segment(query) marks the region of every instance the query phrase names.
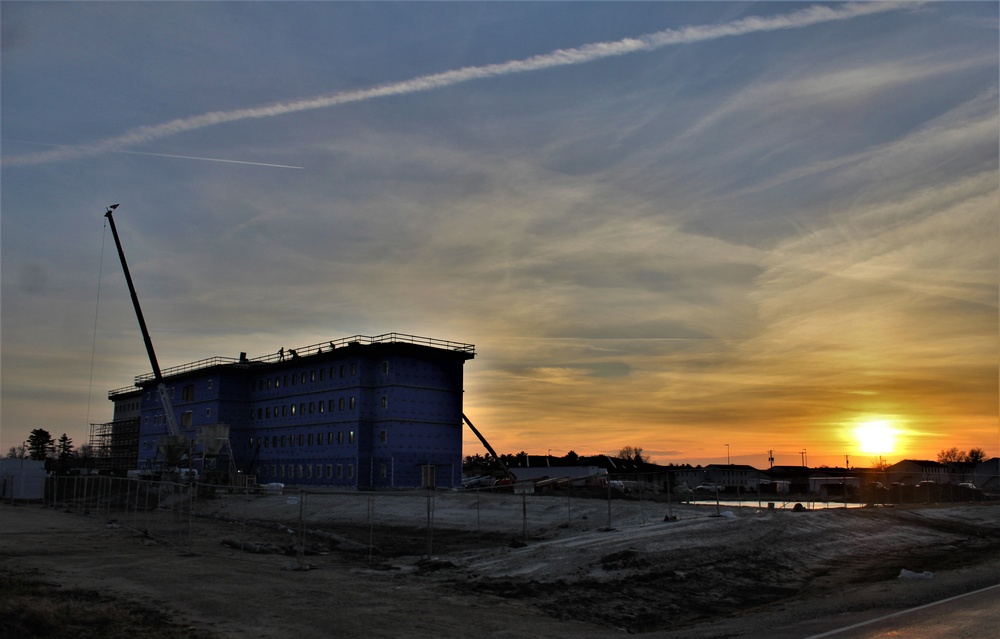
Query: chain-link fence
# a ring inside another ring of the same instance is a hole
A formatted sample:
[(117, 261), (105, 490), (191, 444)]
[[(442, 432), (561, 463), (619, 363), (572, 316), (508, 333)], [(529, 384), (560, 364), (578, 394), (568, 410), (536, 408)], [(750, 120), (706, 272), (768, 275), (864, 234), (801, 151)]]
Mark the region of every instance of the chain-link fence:
[(692, 490), (686, 482), (678, 482), (667, 473), (631, 474), (611, 474), (608, 485), (640, 501), (647, 499), (662, 501), (667, 492), (678, 502), (708, 505), (717, 503), (732, 506), (763, 506), (767, 504), (781, 508), (796, 503), (808, 504), (809, 508), (821, 508), (933, 504), (988, 501), (1000, 498), (1000, 475), (971, 472), (930, 477), (927, 473), (899, 471), (881, 471), (842, 477), (804, 477), (798, 482), (757, 481), (739, 485), (720, 485), (709, 481)]
[(333, 549), (365, 555), (371, 563), (396, 555), (428, 556), (473, 548), (519, 545), (534, 540), (586, 531), (663, 521), (667, 510), (656, 507), (651, 494), (641, 494), (641, 500), (614, 489), (565, 489), (536, 492), (531, 485), (498, 489), (385, 491), (378, 492), (305, 490), (269, 485), (240, 490), (198, 483), (177, 483), (98, 476), (49, 476), (45, 484), (42, 506), (105, 519), (110, 526), (127, 528), (158, 542), (169, 543), (186, 552), (207, 552), (206, 544), (219, 543), (204, 531), (210, 526), (227, 525), (232, 532), (222, 543), (249, 553), (301, 555)]
[[(196, 483), (177, 483), (87, 475), (47, 477), (41, 505), (106, 520), (108, 526), (127, 528), (152, 543), (169, 543), (182, 552), (204, 554), (217, 553), (221, 544), (242, 557), (272, 555), (294, 556), (297, 566), (308, 562), (306, 556), (336, 552), (352, 554), (372, 565), (393, 557), (407, 556), (428, 558), (478, 548), (498, 548), (587, 532), (646, 525), (680, 517), (717, 515), (718, 503), (714, 498), (698, 501), (668, 490), (643, 476), (616, 476), (604, 486), (587, 488), (567, 486), (537, 488), (531, 484), (467, 490), (358, 491), (304, 490), (274, 484), (243, 489)], [(990, 496), (965, 486), (928, 485), (876, 487), (878, 503), (925, 503), (985, 500)], [(747, 494), (739, 501), (724, 506), (760, 507), (770, 499)]]

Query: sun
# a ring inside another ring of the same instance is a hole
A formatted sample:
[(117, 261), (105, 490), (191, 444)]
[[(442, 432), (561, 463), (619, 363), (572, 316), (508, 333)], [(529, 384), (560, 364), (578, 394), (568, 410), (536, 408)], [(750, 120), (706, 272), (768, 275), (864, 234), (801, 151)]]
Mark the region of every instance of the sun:
[(897, 432), (888, 420), (873, 420), (860, 423), (854, 428), (853, 433), (862, 453), (885, 454), (894, 452), (895, 440)]

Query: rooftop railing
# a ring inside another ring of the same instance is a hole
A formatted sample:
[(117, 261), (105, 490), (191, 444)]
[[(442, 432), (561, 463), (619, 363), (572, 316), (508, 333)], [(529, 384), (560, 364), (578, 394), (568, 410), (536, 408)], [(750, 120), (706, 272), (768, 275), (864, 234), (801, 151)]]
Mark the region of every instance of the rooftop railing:
[[(393, 332), (374, 336), (356, 335), (297, 348), (281, 349), (277, 352), (251, 358), (235, 358), (216, 356), (164, 369), (160, 372), (167, 377), (218, 366), (249, 366), (253, 364), (272, 363), (327, 352), (354, 345), (390, 344), (412, 344), (475, 355), (475, 345)], [(151, 372), (135, 376), (135, 386), (154, 380), (156, 375)], [(109, 391), (109, 398), (135, 390), (134, 386)]]
[(254, 358), (249, 361), (265, 363), (271, 363), (291, 358), (318, 354), (353, 345), (392, 344), (403, 343), (421, 345), (446, 350), (463, 352), (475, 355), (475, 345), (427, 337), (417, 336), (393, 332), (375, 336), (357, 335), (352, 336), (292, 349), (283, 349), (278, 352)]
[(140, 389), (133, 385), (108, 391), (108, 395), (109, 399), (117, 396), (135, 392)]

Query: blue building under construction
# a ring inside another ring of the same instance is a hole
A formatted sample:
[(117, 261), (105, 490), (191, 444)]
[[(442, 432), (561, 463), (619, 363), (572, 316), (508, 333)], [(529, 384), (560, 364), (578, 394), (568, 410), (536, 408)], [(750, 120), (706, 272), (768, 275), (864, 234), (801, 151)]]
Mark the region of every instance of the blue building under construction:
[[(474, 345), (394, 333), (373, 336), (354, 336), (254, 358), (215, 357), (163, 370), (161, 377), (173, 409), (173, 434), (154, 374), (136, 376), (134, 386), (108, 392), (115, 405), (115, 421), (103, 426), (107, 440), (120, 442), (106, 450), (135, 449), (134, 469), (151, 472), (180, 467), (196, 471), (240, 474), (262, 483), (364, 488), (461, 486), (464, 362), (475, 357)], [(115, 437), (130, 429), (138, 435)]]

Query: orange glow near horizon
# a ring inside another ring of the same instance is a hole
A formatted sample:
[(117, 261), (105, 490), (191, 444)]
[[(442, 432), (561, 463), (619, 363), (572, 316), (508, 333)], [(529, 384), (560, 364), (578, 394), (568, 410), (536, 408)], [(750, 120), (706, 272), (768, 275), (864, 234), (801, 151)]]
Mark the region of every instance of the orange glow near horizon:
[[(639, 419), (604, 420), (579, 413), (572, 420), (556, 418), (540, 409), (532, 421), (511, 419), (509, 415), (493, 412), (471, 404), (467, 409), (470, 416), (499, 453), (516, 454), (522, 450), (531, 455), (562, 457), (572, 450), (582, 456), (606, 454), (614, 456), (623, 446), (639, 447), (653, 462), (664, 465), (672, 463), (697, 465), (734, 463), (767, 468), (773, 455), (775, 465), (788, 465), (869, 467), (877, 462), (895, 463), (904, 459), (935, 459), (940, 450), (953, 446), (964, 450), (976, 446), (984, 448), (989, 456), (995, 455), (998, 433), (995, 423), (986, 418), (967, 417), (951, 435), (943, 436), (938, 416), (924, 417), (903, 410), (859, 411), (825, 421), (820, 418), (770, 421), (764, 424), (748, 420), (737, 426), (722, 424), (710, 429), (696, 422), (685, 424), (642, 424)], [(466, 432), (463, 454), (487, 453), (470, 432)]]

